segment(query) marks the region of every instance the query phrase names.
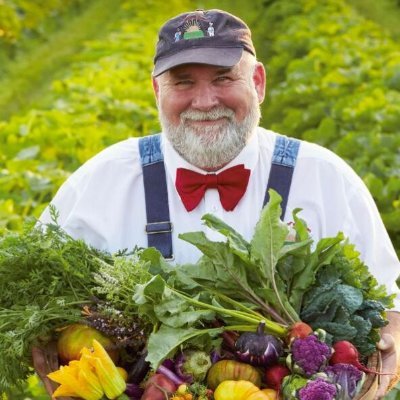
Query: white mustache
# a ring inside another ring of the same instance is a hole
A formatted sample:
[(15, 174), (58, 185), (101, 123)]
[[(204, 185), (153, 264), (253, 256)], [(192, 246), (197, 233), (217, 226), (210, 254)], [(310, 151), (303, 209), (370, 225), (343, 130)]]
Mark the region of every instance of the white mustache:
[(205, 121), (203, 120), (217, 120), (221, 118), (226, 118), (231, 119), (235, 116), (234, 111), (228, 108), (215, 108), (209, 111), (187, 110), (182, 112), (180, 116), (182, 120)]

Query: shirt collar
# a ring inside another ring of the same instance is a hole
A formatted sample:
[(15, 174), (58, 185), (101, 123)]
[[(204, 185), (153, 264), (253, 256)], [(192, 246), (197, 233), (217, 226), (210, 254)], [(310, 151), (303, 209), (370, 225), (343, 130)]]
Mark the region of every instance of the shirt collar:
[[(208, 172), (195, 166), (194, 166), (185, 160), (178, 154), (163, 132), (161, 135), (161, 145), (164, 156), (166, 170), (171, 179), (175, 182), (177, 168), (185, 168), (204, 174)], [(253, 171), (255, 168), (259, 158), (259, 144), (257, 131), (256, 130), (245, 147), (233, 160), (216, 172), (220, 172), (235, 165), (244, 164), (245, 167)]]

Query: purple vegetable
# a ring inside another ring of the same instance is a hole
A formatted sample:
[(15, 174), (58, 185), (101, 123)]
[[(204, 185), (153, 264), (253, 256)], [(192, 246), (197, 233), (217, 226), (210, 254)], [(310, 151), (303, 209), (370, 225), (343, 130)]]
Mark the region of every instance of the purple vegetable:
[(145, 377), (148, 372), (150, 368), (150, 363), (146, 361), (147, 354), (147, 350), (144, 350), (139, 357), (136, 362), (129, 371), (128, 377), (128, 381), (129, 383), (140, 384)]
[(330, 381), (339, 385), (340, 386), (336, 400), (344, 400), (354, 398), (358, 392), (363, 381), (364, 373), (354, 366), (350, 364), (339, 363), (334, 365), (327, 367), (324, 371)]
[(316, 334), (312, 334), (303, 338), (297, 338), (292, 341), (291, 346), (291, 355), (288, 356), (287, 363), (289, 367), (293, 370), (310, 378), (314, 374), (322, 370), (327, 364), (332, 352), (331, 348), (325, 343), (318, 338)]
[(216, 350), (212, 350), (214, 351), (211, 351), (210, 358), (212, 364), (214, 364), (218, 361), (222, 359), (222, 357), (220, 353)]
[(144, 390), (137, 384), (131, 383), (127, 383), (127, 387), (126, 388), (125, 393), (130, 399), (131, 400), (140, 400), (143, 394)]
[(183, 365), (185, 361), (185, 356), (183, 352), (181, 352), (176, 356), (175, 363), (175, 368), (178, 376), (184, 380), (186, 382), (190, 384), (194, 381), (192, 376), (189, 374), (185, 374), (183, 370)]
[(183, 384), (188, 382), (186, 381), (179, 376), (170, 369), (163, 365), (160, 365), (156, 372), (165, 376), (178, 386), (182, 384)]
[(241, 361), (257, 366), (267, 367), (276, 364), (279, 358), (283, 353), (283, 346), (281, 341), (277, 338), (271, 335), (264, 334), (265, 323), (261, 321), (255, 333), (247, 332), (242, 334), (235, 343), (236, 355)]
[(298, 396), (299, 400), (332, 400), (336, 399), (337, 389), (335, 385), (329, 382), (328, 382), (321, 378), (317, 378), (316, 380), (311, 380), (303, 387), (298, 391)]
[(175, 361), (172, 359), (167, 359), (162, 362), (162, 365), (174, 372), (175, 372)]

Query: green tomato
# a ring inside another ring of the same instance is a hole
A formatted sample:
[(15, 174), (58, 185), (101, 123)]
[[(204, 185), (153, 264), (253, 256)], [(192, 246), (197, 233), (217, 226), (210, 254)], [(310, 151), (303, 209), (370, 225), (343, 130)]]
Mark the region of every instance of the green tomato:
[(67, 364), (73, 360), (79, 360), (81, 355), (81, 351), (83, 347), (92, 348), (93, 339), (96, 339), (107, 351), (114, 362), (116, 362), (118, 358), (118, 350), (114, 348), (114, 344), (112, 340), (99, 331), (87, 325), (77, 323), (68, 326), (62, 330), (57, 342), (57, 351), (60, 359), (63, 364)]

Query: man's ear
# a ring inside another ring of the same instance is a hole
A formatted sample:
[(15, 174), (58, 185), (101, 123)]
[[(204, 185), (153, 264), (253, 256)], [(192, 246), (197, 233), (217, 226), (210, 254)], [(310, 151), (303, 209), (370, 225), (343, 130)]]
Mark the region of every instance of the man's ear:
[(258, 97), (258, 98), (260, 105), (263, 101), (265, 97), (266, 78), (266, 74), (265, 69), (262, 63), (258, 62), (257, 62), (254, 69), (253, 76), (253, 80)]
[(159, 85), (158, 81), (156, 77), (152, 77), (152, 84), (154, 92), (157, 101), (158, 103), (159, 97)]

